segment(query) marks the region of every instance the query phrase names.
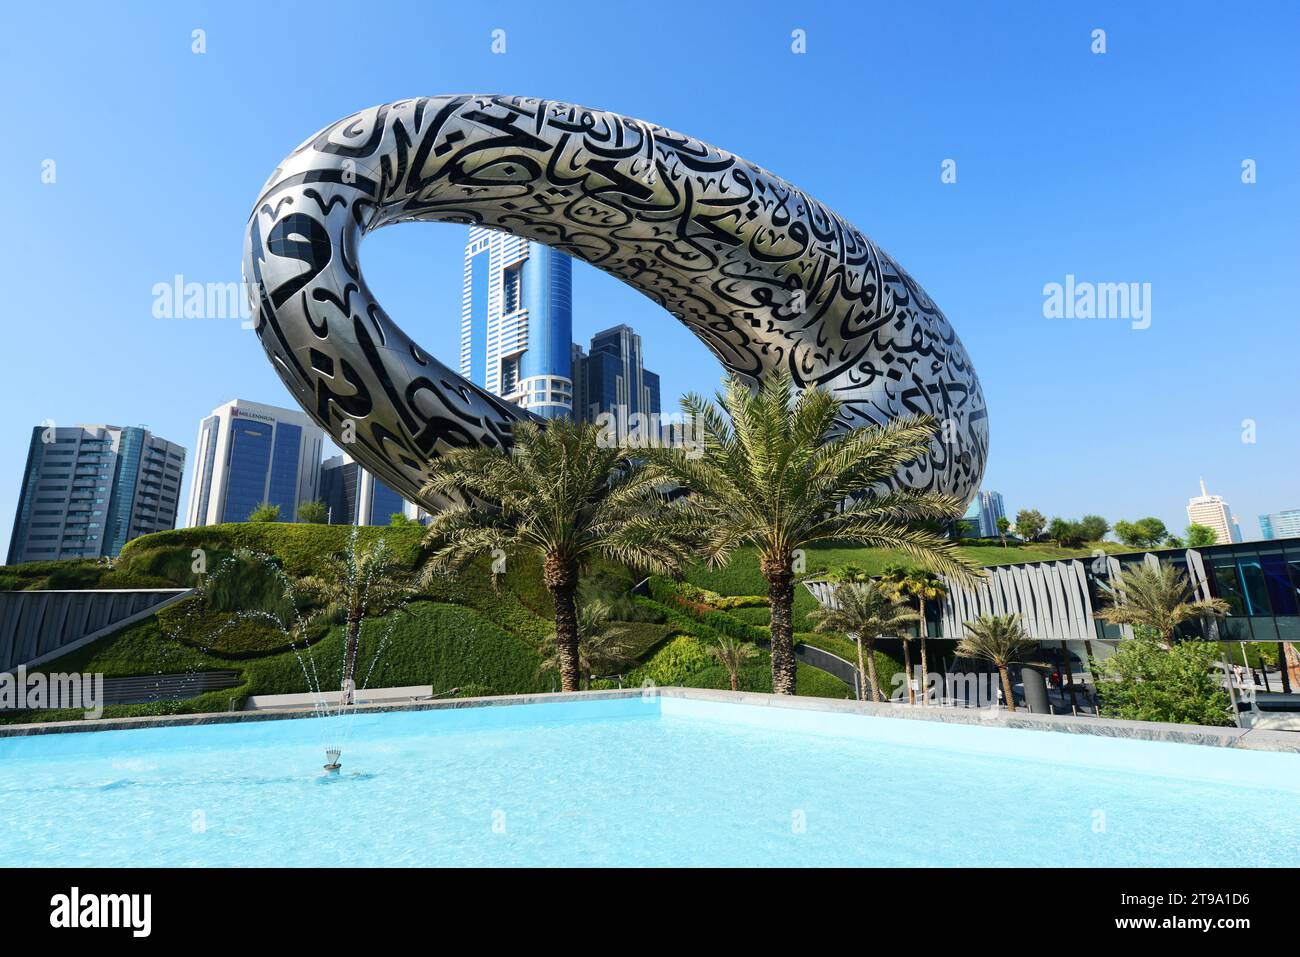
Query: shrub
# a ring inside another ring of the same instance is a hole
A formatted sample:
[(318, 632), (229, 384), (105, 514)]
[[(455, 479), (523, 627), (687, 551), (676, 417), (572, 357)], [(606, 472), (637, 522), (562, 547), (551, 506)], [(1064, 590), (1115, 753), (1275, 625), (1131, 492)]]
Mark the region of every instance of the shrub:
[(247, 521), (253, 523), (272, 523), (280, 521), (281, 506), (262, 502), (251, 511), (248, 517)]
[(1192, 641), (1177, 643), (1167, 651), (1153, 630), (1137, 627), (1134, 640), (1121, 642), (1115, 654), (1095, 664), (1102, 715), (1124, 719), (1224, 726), (1235, 724), (1228, 693), (1221, 686), (1221, 675), (1217, 669), (1219, 650), (1217, 643)]
[(323, 501), (310, 501), (299, 504), (296, 517), (298, 522), (308, 524), (324, 524), (328, 522), (329, 510)]
[(691, 635), (679, 635), (670, 640), (657, 651), (641, 666), (628, 673), (626, 680), (628, 684), (635, 686), (649, 680), (658, 685), (680, 685), (695, 673), (713, 666), (713, 660), (702, 640)]

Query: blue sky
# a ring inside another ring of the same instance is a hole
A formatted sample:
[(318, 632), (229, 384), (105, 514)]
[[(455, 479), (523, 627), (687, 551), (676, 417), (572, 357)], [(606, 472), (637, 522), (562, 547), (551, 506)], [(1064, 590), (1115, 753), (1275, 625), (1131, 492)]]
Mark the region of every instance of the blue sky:
[[(9, 4), (0, 16), (0, 85), (6, 108), (0, 167), (10, 191), (0, 262), (6, 305), (0, 464), (0, 550), (8, 540), (30, 428), (42, 421), (142, 424), (192, 450), (200, 416), (230, 398), (292, 404), (252, 333), (233, 320), (154, 319), (152, 287), (179, 274), (199, 283), (238, 280), (244, 223), (258, 189), (283, 156), (316, 129), (359, 108), (414, 95), (486, 91), (561, 99), (641, 117), (703, 138), (783, 175), (860, 227), (912, 272), (953, 321), (979, 371), (989, 405), (992, 451), (983, 487), (1002, 491), (1009, 509), (1131, 519), (1152, 513), (1179, 530), (1200, 476), (1228, 500), (1253, 538), (1257, 513), (1299, 506), (1300, 64), (1296, 5), (1072, 4), (571, 3), (561, 6), (528, 3), (256, 4)], [(388, 312), (430, 351), (455, 363), (464, 228), (409, 223), (372, 234), (362, 253), (367, 276)], [(654, 304), (581, 263), (575, 267), (575, 338), (624, 320), (644, 334), (647, 365), (662, 375), (665, 405), (684, 390), (712, 390), (721, 369), (700, 343)], [(1045, 319), (1043, 287), (1070, 274), (1082, 281), (1151, 283), (1151, 327), (1137, 330), (1124, 320)], [(1258, 182), (1242, 184), (1242, 160), (1255, 160)], [(494, 29), (506, 30), (506, 54), (490, 52)], [(192, 30), (206, 30), (206, 53), (191, 52)], [(1095, 28), (1106, 30), (1106, 53), (1090, 52)], [(806, 54), (790, 51), (794, 29), (806, 31)], [(945, 159), (956, 161), (957, 183), (940, 182)], [(44, 160), (55, 160), (56, 182), (42, 183)], [(1254, 420), (1256, 442), (1241, 441), (1245, 419)]]

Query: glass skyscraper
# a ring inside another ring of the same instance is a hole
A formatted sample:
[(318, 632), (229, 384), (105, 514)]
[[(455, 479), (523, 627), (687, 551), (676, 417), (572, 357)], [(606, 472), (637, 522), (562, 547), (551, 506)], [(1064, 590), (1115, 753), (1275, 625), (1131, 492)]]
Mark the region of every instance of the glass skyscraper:
[(1300, 537), (1300, 509), (1290, 509), (1275, 513), (1260, 515), (1258, 518), (1262, 540)]
[(629, 326), (621, 324), (597, 333), (592, 338), (588, 355), (575, 347), (575, 362), (581, 366), (577, 379), (581, 386), (578, 392), (579, 417), (585, 421), (592, 421), (602, 413), (617, 413), (621, 416), (657, 414), (661, 411), (659, 377), (644, 368), (642, 338)]
[(389, 525), (393, 514), (407, 512), (407, 503), (399, 494), (346, 455), (337, 455), (323, 461), (321, 468), (320, 497), (329, 510), (328, 522), (334, 524)]
[(544, 245), (481, 227), (472, 227), (465, 253), (461, 327), (460, 372), (472, 382), (545, 418), (572, 416), (574, 407), (572, 359), (572, 262), (569, 257)]
[(214, 410), (200, 425), (188, 513), (188, 526), (196, 526), (246, 521), (253, 510), (262, 503), (280, 506), (281, 521), (295, 521), (299, 504), (317, 499), (324, 433), (304, 413), (237, 399)]
[(175, 527), (185, 450), (141, 428), (106, 425), (81, 425), (72, 427), (34, 427), (7, 559), (9, 565), (31, 561), (116, 556), (129, 539)]

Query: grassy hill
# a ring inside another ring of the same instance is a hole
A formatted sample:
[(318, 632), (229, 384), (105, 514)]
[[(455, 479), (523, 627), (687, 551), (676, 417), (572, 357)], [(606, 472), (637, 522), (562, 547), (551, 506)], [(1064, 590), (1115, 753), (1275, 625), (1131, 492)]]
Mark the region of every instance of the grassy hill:
[[(404, 609), (366, 624), (362, 637), (357, 680), (368, 687), (431, 684), (436, 694), (501, 694), (556, 690), (557, 678), (540, 670), (539, 645), (553, 629), (551, 603), (535, 559), (511, 558), (503, 575), (492, 575), (486, 559), (469, 565), (460, 575), (438, 577), (417, 589)], [(185, 701), (108, 707), (107, 716), (228, 710), (249, 695), (306, 692), (314, 675), (323, 689), (338, 688), (343, 658), (342, 627), (318, 624), (299, 634), (190, 598), (47, 664), (45, 671), (97, 672), (112, 677), (235, 669), (240, 685)], [(46, 588), (194, 587), (245, 549), (267, 557), (264, 572), (239, 580), (238, 607), (251, 608), (282, 591), (280, 572), (288, 582), (325, 572), (324, 559), (347, 548), (352, 527), (270, 523), (240, 523), (158, 533), (131, 541), (115, 563), (61, 562), (0, 569), (0, 587)], [(725, 689), (729, 678), (706, 652), (718, 633), (656, 602), (632, 598), (633, 574), (619, 566), (598, 562), (584, 577), (583, 594), (611, 602), (625, 632), (631, 657), (624, 680), (634, 685), (658, 672), (674, 639), (689, 638), (694, 647), (689, 667), (673, 671), (674, 683)], [(363, 547), (383, 538), (402, 572), (414, 575), (422, 563), (422, 529), (363, 527), (356, 533)], [(827, 674), (800, 666), (800, 692), (846, 698), (849, 688)], [(745, 689), (770, 690), (770, 663), (764, 652), (751, 663), (741, 679)], [(63, 720), (81, 717), (79, 712), (44, 711), (0, 716), (0, 721)]]

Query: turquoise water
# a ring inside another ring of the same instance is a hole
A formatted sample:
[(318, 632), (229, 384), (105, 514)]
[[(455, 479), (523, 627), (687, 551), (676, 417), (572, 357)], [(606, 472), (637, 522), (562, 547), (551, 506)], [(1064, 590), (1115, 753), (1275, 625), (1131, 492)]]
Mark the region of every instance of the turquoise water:
[[(0, 865), (1113, 865), (1284, 865), (1296, 863), (1300, 844), (1300, 755), (1237, 751), (978, 726), (963, 726), (654, 697), (582, 702), (0, 739)], [(325, 742), (345, 739), (342, 773), (323, 775)]]

